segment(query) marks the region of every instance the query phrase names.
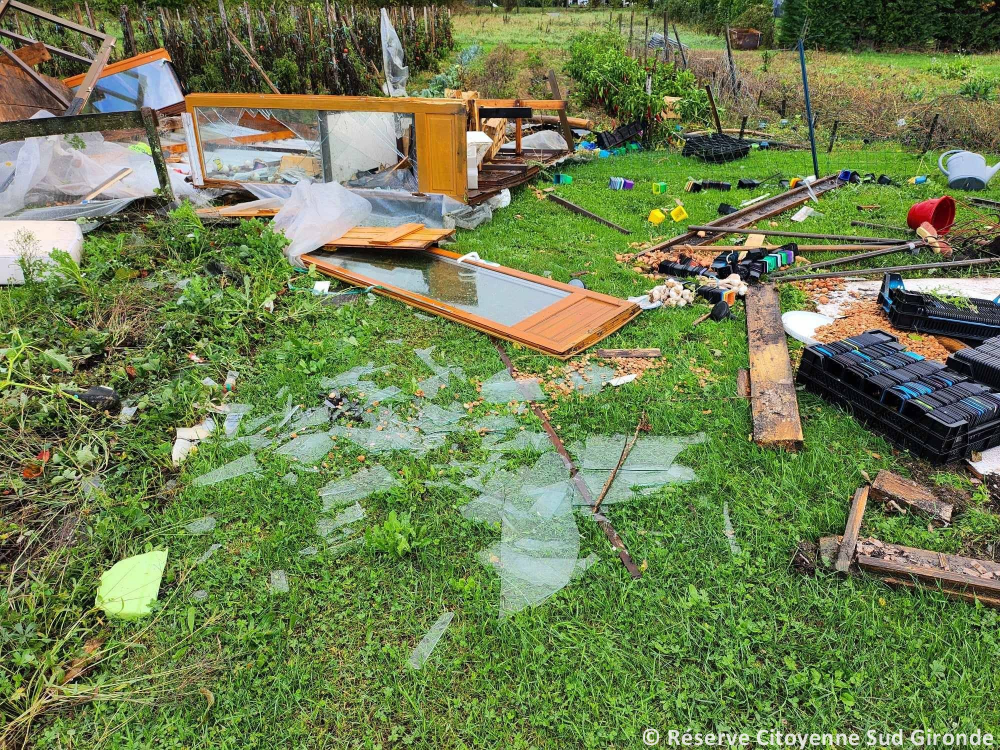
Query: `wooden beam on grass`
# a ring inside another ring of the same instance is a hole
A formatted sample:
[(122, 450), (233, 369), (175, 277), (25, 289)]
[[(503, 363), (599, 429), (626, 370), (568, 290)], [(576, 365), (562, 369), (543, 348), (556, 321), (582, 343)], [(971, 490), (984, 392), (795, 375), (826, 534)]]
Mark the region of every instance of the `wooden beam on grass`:
[(864, 485), (855, 492), (850, 509), (844, 534), (835, 565), (836, 571), (847, 574), (849, 571), (857, 544), (859, 532), (866, 507), (869, 491), (868, 485)]
[(573, 212), (591, 219), (620, 232), (626, 235), (631, 235), (630, 231), (621, 226), (587, 210), (565, 199), (553, 194), (548, 194), (548, 199), (557, 204)]
[(606, 358), (658, 358), (662, 357), (660, 348), (650, 348), (646, 349), (597, 349), (595, 353), (597, 357)]
[(797, 451), (803, 446), (803, 436), (796, 395), (794, 379), (781, 317), (777, 289), (771, 284), (751, 286), (746, 298), (746, 308), (749, 348), (750, 392), (754, 442), (761, 446)]

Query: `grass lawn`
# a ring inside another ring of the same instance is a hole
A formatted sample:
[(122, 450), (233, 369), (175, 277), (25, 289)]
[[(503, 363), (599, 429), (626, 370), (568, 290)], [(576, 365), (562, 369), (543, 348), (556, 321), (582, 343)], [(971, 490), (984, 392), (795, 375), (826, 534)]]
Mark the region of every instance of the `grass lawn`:
[[(316, 490), (331, 479), (358, 471), (365, 448), (340, 440), (314, 472), (300, 468), (294, 486), (283, 480), (294, 464), (268, 448), (258, 452), (259, 473), (203, 488), (192, 479), (249, 452), (240, 442), (209, 439), (177, 470), (169, 462), (174, 427), (198, 424), (221, 393), (200, 381), (240, 372), (232, 401), (255, 405), (247, 420), (297, 404), (320, 404), (319, 379), (370, 362), (389, 367), (374, 380), (412, 395), (428, 372), (412, 351), (434, 345), (437, 361), (463, 367), (466, 377), (433, 397), (438, 404), (475, 402), (477, 382), (503, 369), (486, 336), (379, 297), (331, 308), (310, 292), (312, 281), (284, 264), (277, 240), (254, 221), (235, 229), (205, 229), (180, 214), (170, 221), (89, 235), (82, 279), (33, 284), (0, 292), (0, 324), (10, 360), (19, 336), (32, 347), (0, 404), (3, 501), (0, 695), (6, 722), (39, 703), (91, 640), (105, 658), (75, 682), (83, 697), (60, 699), (31, 723), (29, 741), (39, 748), (640, 747), (643, 728), (816, 731), (1000, 728), (997, 613), (928, 591), (894, 591), (873, 580), (800, 575), (789, 565), (798, 542), (842, 532), (852, 491), (882, 467), (913, 473), (964, 498), (951, 528), (930, 531), (921, 520), (868, 509), (863, 534), (942, 551), (987, 550), (1000, 530), (989, 496), (957, 469), (930, 471), (812, 394), (800, 394), (806, 448), (797, 455), (760, 449), (749, 441), (749, 406), (735, 397), (736, 371), (748, 363), (743, 305), (730, 321), (690, 326), (706, 306), (647, 312), (603, 342), (608, 347), (661, 347), (668, 363), (628, 385), (550, 402), (551, 421), (567, 444), (590, 435), (630, 434), (644, 411), (655, 435), (707, 434), (707, 442), (686, 448), (677, 461), (699, 477), (605, 509), (635, 559), (646, 567), (642, 580), (631, 580), (596, 525), (579, 516), (580, 556), (595, 553), (600, 561), (544, 604), (500, 620), (498, 577), (475, 558), (501, 531), (464, 518), (459, 511), (476, 493), (458, 484), (441, 486), (463, 462), (526, 465), (538, 456), (531, 449), (490, 455), (476, 432), (463, 432), (422, 456), (400, 451), (377, 459), (401, 479), (398, 487), (361, 500), (367, 514), (354, 531), (379, 528), (392, 511), (409, 513), (428, 545), (399, 558), (366, 545), (324, 544), (315, 531), (322, 507)], [(682, 194), (687, 178), (802, 174), (802, 155), (756, 152), (742, 162), (711, 167), (667, 152), (646, 152), (568, 168), (575, 180), (559, 193), (633, 230), (629, 238), (540, 200), (526, 187), (487, 226), (459, 234), (453, 249), (564, 281), (581, 269), (588, 287), (624, 298), (652, 284), (614, 256), (681, 226), (651, 227), (644, 217), (666, 200), (651, 194), (650, 182), (666, 180), (696, 222), (713, 219), (720, 193)], [(169, 548), (167, 568), (155, 617), (134, 622), (110, 621), (92, 607), (99, 573), (127, 555)], [(796, 229), (849, 231), (858, 204), (881, 204), (884, 221), (900, 224), (911, 201), (940, 193), (933, 184), (904, 188), (844, 187), (821, 198), (821, 214)], [(140, 407), (130, 423), (72, 411), (46, 388), (68, 382), (112, 385)], [(450, 628), (421, 672), (406, 668), (409, 653), (444, 609), (456, 613)], [(507, 345), (517, 369), (547, 377), (557, 361)], [(897, 176), (918, 171), (916, 159), (886, 153), (878, 158)], [(36, 554), (27, 577), (9, 575), (14, 556), (30, 544)], [(37, 477), (22, 473), (48, 445), (53, 457)], [(218, 522), (208, 534), (192, 535), (184, 526), (207, 515)], [(727, 505), (741, 553), (733, 554), (722, 530)], [(47, 349), (70, 358), (74, 373), (55, 373)], [(637, 180), (634, 192), (608, 191), (612, 174)], [(71, 542), (52, 539), (69, 517), (81, 522)], [(236, 281), (205, 272), (213, 258), (231, 266)], [(803, 304), (802, 294), (788, 287), (781, 296), (786, 310)], [(272, 591), (270, 573), (286, 571), (289, 592)], [(477, 404), (472, 414), (509, 413), (509, 407)], [(100, 476), (101, 489), (84, 493), (84, 479)], [(517, 418), (528, 431), (539, 427), (529, 414)]]

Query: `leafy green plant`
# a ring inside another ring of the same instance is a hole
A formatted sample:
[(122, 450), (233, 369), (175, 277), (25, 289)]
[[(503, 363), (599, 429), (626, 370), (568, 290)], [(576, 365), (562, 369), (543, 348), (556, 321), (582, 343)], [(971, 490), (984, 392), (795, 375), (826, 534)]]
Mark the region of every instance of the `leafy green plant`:
[(962, 97), (974, 100), (985, 101), (992, 101), (995, 97), (997, 85), (997, 79), (987, 75), (976, 74), (963, 82), (959, 88), (958, 92)]
[(975, 74), (977, 69), (970, 59), (963, 55), (957, 55), (957, 56), (945, 59), (933, 58), (928, 68), (929, 72), (937, 75), (947, 80), (954, 80), (967, 78)]
[[(600, 104), (610, 114), (625, 122), (640, 120), (651, 121), (663, 108), (663, 96), (683, 97), (676, 108), (683, 120), (695, 120), (707, 114), (707, 95), (698, 88), (696, 77), (690, 72), (679, 70), (675, 65), (658, 65), (645, 70), (639, 60), (626, 55), (622, 37), (613, 32), (586, 32), (573, 38), (570, 47), (570, 59), (566, 67), (568, 73), (580, 83), (580, 94), (585, 103)], [(647, 74), (651, 85), (647, 94)]]
[(392, 510), (382, 525), (372, 527), (366, 531), (365, 538), (367, 546), (400, 559), (431, 543), (427, 535), (426, 527), (412, 525), (410, 513), (398, 514)]

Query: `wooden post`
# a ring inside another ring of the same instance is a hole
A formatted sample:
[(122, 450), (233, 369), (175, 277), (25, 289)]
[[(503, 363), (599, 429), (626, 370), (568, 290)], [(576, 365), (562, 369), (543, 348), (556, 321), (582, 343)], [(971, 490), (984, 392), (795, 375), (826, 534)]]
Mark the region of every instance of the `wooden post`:
[(643, 64), (645, 65), (647, 61), (648, 55), (649, 27), (649, 19), (647, 15), (645, 22), (645, 26), (643, 48)]
[(635, 14), (634, 7), (631, 12), (630, 21), (630, 29), (628, 45), (628, 54), (631, 55), (632, 53), (633, 42), (634, 22), (634, 12)]
[(718, 133), (722, 133), (723, 132), (718, 112), (715, 101), (715, 99), (711, 85), (706, 85), (705, 89), (707, 93), (712, 114)]
[(88, 20), (88, 23), (91, 28), (97, 28), (94, 20), (93, 14), (90, 8), (87, 0), (84, 0), (84, 6)]
[(83, 25), (83, 17), (81, 9), (79, 3), (74, 3), (74, 8), (77, 22), (79, 25)]
[[(224, 2), (224, 0), (218, 0), (219, 15), (224, 29), (228, 32), (229, 31), (228, 18)], [(229, 35), (227, 32), (226, 41), (227, 51), (231, 53), (232, 47)]]
[[(560, 126), (568, 149), (572, 150), (574, 146), (574, 140), (573, 133), (566, 114), (565, 108), (558, 110)], [(550, 69), (548, 73), (548, 78), (550, 89), (553, 99), (560, 100), (562, 99), (556, 76), (554, 70)]]
[(856, 491), (853, 497), (846, 526), (835, 567), (837, 571), (846, 574), (849, 570), (857, 544), (860, 529), (868, 498), (869, 486), (865, 485)]
[(670, 62), (669, 49), (668, 24), (668, 11), (664, 9), (663, 16), (663, 31), (664, 53), (664, 62)]

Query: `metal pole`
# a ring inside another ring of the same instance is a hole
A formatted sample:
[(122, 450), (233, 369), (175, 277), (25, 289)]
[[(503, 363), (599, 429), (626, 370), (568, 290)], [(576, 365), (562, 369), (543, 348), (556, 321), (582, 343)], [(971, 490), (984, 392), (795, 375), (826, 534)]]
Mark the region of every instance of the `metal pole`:
[(804, 49), (803, 39), (799, 39), (798, 45), (804, 93), (807, 120), (809, 128), (809, 135), (814, 172), (812, 173), (818, 177), (819, 171), (814, 125), (812, 117), (811, 107)]
[(852, 270), (815, 274), (805, 274), (800, 276), (780, 277), (773, 280), (777, 283), (857, 276), (924, 270), (935, 268), (954, 268), (995, 264), (1000, 262), (1000, 258), (986, 258), (966, 260), (891, 267), (871, 269)]
[(724, 234), (763, 234), (767, 236), (775, 236), (822, 240), (843, 241), (861, 244), (878, 244), (893, 245), (905, 243), (909, 240), (896, 238), (862, 237), (858, 236), (784, 231), (765, 229), (704, 225), (688, 225), (687, 232), (697, 232), (701, 231)]
[[(902, 245), (885, 247), (870, 251), (804, 265), (780, 270), (772, 274), (771, 278), (778, 278), (793, 271), (797, 272), (839, 265), (901, 252), (910, 252), (915, 255), (918, 249), (926, 247), (926, 243), (919, 241), (913, 241)], [(801, 246), (800, 251), (808, 251), (808, 246)]]

